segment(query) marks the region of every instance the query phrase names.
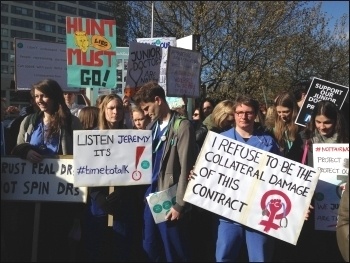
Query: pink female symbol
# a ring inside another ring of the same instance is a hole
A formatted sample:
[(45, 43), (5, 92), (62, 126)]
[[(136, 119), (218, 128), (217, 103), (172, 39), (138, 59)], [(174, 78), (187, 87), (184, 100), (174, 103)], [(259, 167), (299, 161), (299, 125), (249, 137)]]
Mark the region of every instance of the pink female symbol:
[[(287, 216), (289, 213), (291, 209), (291, 202), (287, 195), (284, 193), (280, 191), (276, 190), (273, 190), (266, 192), (263, 196), (261, 200), (261, 207), (267, 216), (269, 217), (267, 221), (265, 220), (261, 220), (260, 224), (265, 226), (264, 231), (267, 232), (272, 228), (276, 230), (280, 227), (272, 221), (276, 219), (281, 219)], [(282, 211), (282, 213), (278, 214), (277, 213), (283, 206), (281, 202), (281, 199), (272, 199), (268, 202), (267, 206), (266, 204), (267, 198), (272, 195), (278, 195), (283, 198), (286, 204), (286, 206), (285, 211)], [(269, 210), (267, 208), (268, 206)]]

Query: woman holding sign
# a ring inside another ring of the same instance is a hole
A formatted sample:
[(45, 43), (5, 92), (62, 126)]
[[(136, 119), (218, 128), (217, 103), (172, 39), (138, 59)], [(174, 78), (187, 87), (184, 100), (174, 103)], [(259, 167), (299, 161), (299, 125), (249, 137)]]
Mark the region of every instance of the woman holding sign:
[[(241, 247), (244, 242), (246, 242), (249, 260), (251, 262), (263, 262), (272, 261), (274, 249), (274, 237), (272, 237), (223, 217), (218, 216), (217, 225), (216, 261), (217, 262), (232, 262), (237, 260), (239, 256)], [(223, 135), (238, 141), (275, 154), (280, 154), (278, 147), (274, 140), (270, 135), (255, 128), (254, 122), (259, 110), (259, 106), (257, 101), (247, 96), (239, 96), (236, 100), (233, 106), (235, 123), (235, 127), (221, 133)]]
[[(61, 155), (73, 155), (73, 130), (77, 129), (81, 129), (80, 121), (77, 117), (72, 115), (65, 102), (62, 89), (56, 81), (51, 79), (46, 79), (32, 85), (31, 94), (39, 108), (39, 112), (26, 116), (22, 121), (17, 139), (17, 146), (13, 149), (12, 153), (33, 163), (40, 163), (45, 157)], [(81, 204), (73, 203), (51, 202), (41, 202), (40, 223), (40, 227), (38, 245), (38, 255), (39, 261), (62, 261), (75, 260), (70, 257), (70, 250), (73, 248), (69, 246), (71, 240), (68, 238), (69, 232), (74, 223), (75, 217), (79, 216), (79, 209), (82, 209)], [(28, 214), (24, 216), (28, 219)]]
[[(107, 224), (106, 218), (108, 214), (113, 216), (113, 226), (111, 250), (111, 260), (120, 261), (138, 261), (142, 258), (136, 258), (142, 254), (142, 225), (143, 195), (145, 190), (143, 185), (136, 185), (132, 186), (96, 187), (91, 187), (89, 192), (91, 201), (90, 210), (96, 221), (100, 229), (104, 229), (101, 223)], [(127, 129), (124, 123), (124, 115), (123, 100), (116, 94), (108, 94), (103, 100), (100, 105), (99, 119), (98, 124), (100, 130), (115, 129)], [(98, 249), (98, 241), (93, 239), (88, 242), (88, 250), (92, 253)], [(99, 241), (104, 242), (103, 237), (93, 229), (89, 229), (99, 236)], [(103, 258), (97, 258), (95, 253), (93, 260), (96, 261), (107, 260)], [(102, 254), (98, 256), (106, 256)], [(137, 253), (131, 253), (137, 251)]]
[[(304, 139), (307, 152), (305, 164), (314, 167), (313, 158), (313, 144), (316, 143), (349, 143), (349, 130), (348, 123), (345, 119), (342, 113), (334, 103), (330, 101), (321, 101), (316, 104), (311, 116), (310, 121), (307, 125), (305, 130), (302, 134)], [(315, 213), (310, 213), (310, 219), (304, 225), (294, 255), (302, 255), (299, 260), (308, 261), (329, 261), (338, 262), (343, 261), (337, 245), (336, 235), (336, 231), (329, 231), (315, 230)], [(337, 167), (336, 163), (330, 163), (330, 166), (336, 168), (341, 168), (341, 166)], [(315, 199), (320, 197), (315, 194), (314, 197)], [(333, 153), (328, 153), (331, 158)], [(348, 163), (343, 167), (347, 166), (348, 170)]]

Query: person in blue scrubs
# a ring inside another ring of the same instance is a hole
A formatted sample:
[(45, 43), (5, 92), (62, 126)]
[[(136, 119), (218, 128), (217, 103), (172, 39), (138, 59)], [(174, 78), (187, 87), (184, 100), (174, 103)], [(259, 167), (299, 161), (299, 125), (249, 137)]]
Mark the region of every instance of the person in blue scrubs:
[(147, 203), (144, 212), (144, 228), (143, 247), (148, 256), (148, 260), (152, 262), (182, 262), (191, 261), (190, 250), (190, 244), (188, 234), (189, 218), (188, 205), (183, 199), (188, 182), (188, 175), (195, 162), (196, 154), (195, 134), (194, 129), (191, 123), (188, 119), (182, 119), (178, 127), (175, 132), (174, 125), (180, 117), (178, 113), (170, 109), (166, 101), (164, 89), (156, 83), (150, 82), (143, 85), (136, 94), (135, 99), (136, 103), (152, 121), (147, 128), (152, 129), (153, 141), (153, 167), (152, 182), (146, 191), (145, 198), (150, 194), (168, 189), (173, 186), (177, 185), (176, 196), (176, 200), (171, 207), (165, 217), (166, 221), (156, 224), (149, 206)]
[[(235, 222), (229, 219), (217, 215), (217, 231), (216, 254), (216, 262), (232, 262), (237, 261), (240, 254), (242, 245), (245, 241), (247, 248), (249, 262), (263, 262), (272, 261), (273, 257), (275, 238), (253, 229)], [(259, 110), (259, 105), (257, 101), (247, 96), (242, 95), (237, 98), (233, 106), (235, 123), (235, 127), (221, 133), (223, 135), (238, 141), (275, 154), (280, 154), (278, 146), (272, 137), (268, 134), (255, 128), (254, 122)]]

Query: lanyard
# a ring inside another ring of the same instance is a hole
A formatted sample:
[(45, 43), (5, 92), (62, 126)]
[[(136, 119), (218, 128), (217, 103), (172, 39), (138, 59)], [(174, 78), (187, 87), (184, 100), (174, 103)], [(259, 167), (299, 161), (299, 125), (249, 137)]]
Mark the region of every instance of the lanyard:
[(158, 141), (157, 146), (156, 146), (154, 151), (153, 152), (153, 153), (157, 152), (157, 151), (162, 143), (167, 139), (166, 136), (168, 129), (170, 123), (165, 127), (163, 131), (160, 131), (160, 127), (158, 121), (157, 123), (153, 137), (153, 141), (157, 137), (158, 129), (160, 134), (161, 135)]

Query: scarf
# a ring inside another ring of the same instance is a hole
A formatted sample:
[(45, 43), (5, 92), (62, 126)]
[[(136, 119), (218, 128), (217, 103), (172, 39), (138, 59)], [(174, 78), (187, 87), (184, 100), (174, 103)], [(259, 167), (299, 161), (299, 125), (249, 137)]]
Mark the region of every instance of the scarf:
[(324, 136), (320, 134), (318, 130), (315, 130), (314, 137), (313, 135), (312, 140), (311, 138), (312, 143), (337, 143), (338, 134), (336, 133), (333, 134), (333, 136), (329, 137)]

